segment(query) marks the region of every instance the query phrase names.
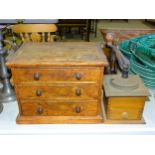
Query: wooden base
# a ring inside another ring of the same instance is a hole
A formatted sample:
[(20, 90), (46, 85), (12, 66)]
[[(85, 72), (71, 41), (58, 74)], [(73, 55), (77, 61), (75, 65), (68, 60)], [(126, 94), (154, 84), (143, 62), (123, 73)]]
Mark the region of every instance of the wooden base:
[(101, 107), (103, 112), (102, 115), (103, 113), (104, 123), (107, 124), (146, 124), (144, 119), (143, 118), (140, 120), (112, 120), (108, 119), (106, 115), (106, 111), (104, 103), (100, 105), (102, 106)]
[(71, 124), (69, 123), (76, 124), (82, 124), (103, 123), (103, 117), (101, 115), (95, 116), (22, 116), (18, 115), (16, 121), (17, 124)]

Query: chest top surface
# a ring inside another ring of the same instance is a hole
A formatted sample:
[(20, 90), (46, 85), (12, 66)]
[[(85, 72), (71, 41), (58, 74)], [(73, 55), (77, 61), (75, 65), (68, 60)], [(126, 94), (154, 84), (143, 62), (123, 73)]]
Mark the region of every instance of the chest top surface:
[(11, 67), (15, 66), (44, 65), (64, 65), (62, 66), (69, 65), (87, 65), (85, 66), (93, 65), (100, 66), (107, 65), (107, 60), (105, 56), (99, 46), (96, 45), (96, 43), (84, 42), (59, 42), (55, 43), (24, 43), (13, 56), (7, 63), (7, 65)]

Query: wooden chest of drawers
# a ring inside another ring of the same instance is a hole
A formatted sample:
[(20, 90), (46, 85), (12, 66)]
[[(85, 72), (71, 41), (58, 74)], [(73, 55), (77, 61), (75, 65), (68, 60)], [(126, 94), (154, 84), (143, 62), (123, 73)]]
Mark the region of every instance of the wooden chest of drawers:
[(19, 107), (19, 114), (17, 118), (17, 123), (26, 124), (37, 123), (98, 123), (103, 122), (103, 119), (101, 105), (101, 99), (102, 85), (104, 66), (107, 62), (103, 54), (101, 49), (93, 43), (78, 43), (69, 42), (65, 43), (26, 43), (22, 45), (22, 46), (9, 61), (7, 64), (11, 69), (14, 84)]

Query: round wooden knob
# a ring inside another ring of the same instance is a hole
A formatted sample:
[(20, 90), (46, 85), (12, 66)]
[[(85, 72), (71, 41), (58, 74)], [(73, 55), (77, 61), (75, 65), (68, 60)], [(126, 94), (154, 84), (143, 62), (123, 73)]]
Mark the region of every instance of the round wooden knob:
[(43, 114), (44, 110), (42, 107), (38, 107), (40, 108), (37, 108), (37, 113), (39, 114)]
[(42, 94), (41, 90), (36, 90), (36, 96), (41, 96)]
[(79, 88), (77, 89), (76, 90), (76, 95), (79, 96), (81, 95), (81, 89)]
[(80, 73), (77, 73), (75, 76), (77, 80), (81, 80), (82, 76)]
[(123, 120), (124, 119), (128, 119), (128, 112), (123, 112), (122, 115)]
[(76, 107), (75, 109), (76, 113), (80, 113), (81, 112), (81, 108), (80, 107)]
[(36, 81), (40, 79), (40, 74), (39, 73), (35, 73), (34, 76), (34, 80), (36, 80)]

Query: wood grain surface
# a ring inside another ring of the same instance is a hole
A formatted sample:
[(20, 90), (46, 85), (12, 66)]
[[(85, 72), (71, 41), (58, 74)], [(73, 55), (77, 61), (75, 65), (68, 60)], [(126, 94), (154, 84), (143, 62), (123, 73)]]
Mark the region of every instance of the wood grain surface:
[[(74, 102), (70, 100), (66, 101), (58, 101), (56, 102), (50, 101), (44, 100), (46, 101), (36, 101), (30, 100), (28, 101), (22, 101), (21, 106), (22, 104), (22, 114), (25, 116), (94, 116), (98, 114), (97, 101), (84, 101), (78, 102), (76, 101)], [(37, 110), (39, 109), (37, 108), (42, 108), (43, 112), (39, 113)], [(78, 109), (76, 108), (79, 108), (79, 111), (77, 111)]]
[(30, 43), (24, 43), (21, 47), (10, 59), (7, 63), (8, 67), (11, 66), (38, 66), (42, 65), (43, 66), (71, 66), (91, 66), (89, 65), (100, 66), (106, 65), (108, 64), (107, 60), (100, 47), (95, 44), (97, 43), (83, 42), (64, 42), (44, 43), (34, 43), (28, 42)]
[(143, 110), (147, 97), (110, 97), (105, 100), (106, 108), (107, 119), (112, 120), (125, 120), (123, 121), (130, 120), (141, 120), (142, 118)]
[[(17, 91), (19, 96), (19, 98), (24, 99), (28, 98), (31, 99), (35, 99), (39, 100), (44, 99), (62, 99), (67, 100), (65, 99), (72, 100), (79, 100), (94, 99), (98, 99), (100, 96), (99, 92), (93, 90), (97, 90), (99, 89), (98, 84), (86, 83), (79, 83), (77, 84), (55, 84), (51, 85), (51, 84), (46, 85), (34, 86), (32, 84), (30, 85), (24, 85), (16, 86)], [(37, 94), (38, 92), (38, 96)]]
[[(86, 82), (93, 81), (98, 81), (100, 80), (100, 76), (103, 72), (102, 73), (102, 68), (98, 67), (86, 67), (88, 68), (80, 67), (60, 67), (54, 68), (56, 67), (43, 67), (45, 68), (37, 67), (28, 67), (24, 68), (20, 68), (12, 69), (13, 76), (14, 80), (14, 83), (29, 82), (39, 83), (42, 82), (52, 82), (56, 81), (61, 82), (61, 81), (66, 82), (81, 82), (88, 81)], [(39, 79), (36, 81), (34, 78), (35, 74), (39, 74)], [(77, 79), (77, 75), (80, 75), (80, 79)]]
[(10, 67), (12, 72), (13, 80), (17, 97), (19, 110), (19, 114), (17, 118), (17, 123), (21, 124), (60, 123), (103, 123), (103, 118), (101, 106), (102, 98), (101, 99), (102, 91), (102, 83), (104, 75), (104, 67), (107, 63), (106, 59), (102, 51), (97, 47), (95, 43), (89, 43), (86, 42), (82, 43), (56, 43), (52, 44), (46, 43), (25, 43), (6, 64)]

